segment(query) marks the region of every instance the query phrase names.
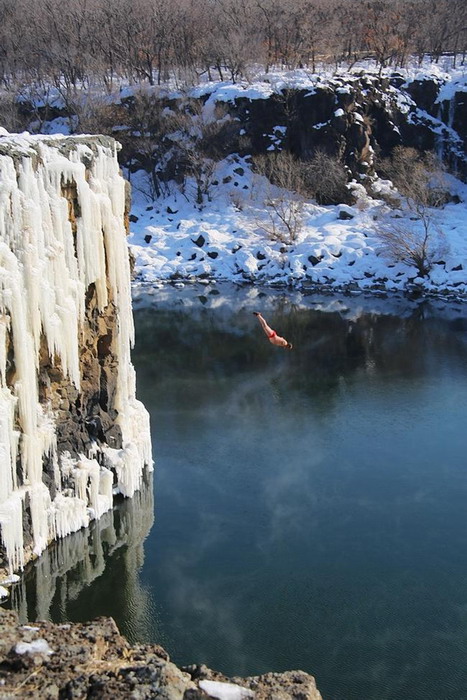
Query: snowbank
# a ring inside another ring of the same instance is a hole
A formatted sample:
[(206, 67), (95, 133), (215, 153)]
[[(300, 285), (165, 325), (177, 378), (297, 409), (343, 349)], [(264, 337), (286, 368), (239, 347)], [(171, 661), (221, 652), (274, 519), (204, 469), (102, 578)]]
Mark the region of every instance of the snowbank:
[[(248, 160), (232, 157), (219, 164), (210, 202), (200, 209), (175, 190), (171, 196), (152, 202), (144, 197), (144, 176), (140, 173), (133, 179), (134, 191), (130, 245), (136, 260), (136, 279), (142, 282), (155, 284), (165, 281), (187, 281), (197, 279), (213, 279), (240, 283), (251, 282), (264, 285), (288, 285), (299, 289), (323, 285), (336, 290), (345, 289), (383, 291), (404, 291), (414, 285), (431, 294), (451, 292), (459, 296), (467, 295), (467, 186), (452, 177), (450, 188), (460, 201), (432, 211), (434, 225), (442, 232), (443, 258), (436, 261), (427, 277), (421, 278), (416, 267), (394, 260), (384, 248), (378, 233), (395, 215), (412, 230), (419, 225), (409, 213), (404, 215), (389, 208), (383, 200), (370, 198), (361, 185), (353, 187), (357, 200), (355, 205), (321, 206), (309, 202), (304, 204), (300, 230), (295, 241), (275, 240), (265, 231), (269, 222), (264, 205), (264, 182), (253, 176)], [(389, 182), (380, 180), (373, 187), (378, 197), (395, 192)]]

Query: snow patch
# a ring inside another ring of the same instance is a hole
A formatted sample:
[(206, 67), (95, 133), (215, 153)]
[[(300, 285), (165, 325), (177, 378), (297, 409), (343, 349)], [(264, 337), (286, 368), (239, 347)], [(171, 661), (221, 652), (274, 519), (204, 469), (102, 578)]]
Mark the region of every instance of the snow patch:
[(14, 650), (17, 654), (21, 655), (26, 654), (41, 654), (49, 656), (54, 653), (45, 639), (40, 638), (31, 642), (19, 642), (15, 645)]
[(244, 700), (255, 697), (255, 693), (251, 690), (235, 684), (224, 682), (205, 680), (199, 681), (199, 687), (207, 693), (210, 697), (217, 698), (217, 700)]

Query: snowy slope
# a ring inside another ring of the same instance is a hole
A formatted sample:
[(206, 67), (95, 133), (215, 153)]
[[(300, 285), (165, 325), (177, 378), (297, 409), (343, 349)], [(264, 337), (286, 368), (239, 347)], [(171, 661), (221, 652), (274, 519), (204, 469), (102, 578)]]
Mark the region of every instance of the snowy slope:
[[(264, 205), (264, 181), (254, 177), (247, 161), (231, 157), (218, 165), (217, 184), (212, 191), (212, 200), (201, 209), (174, 188), (171, 196), (152, 202), (143, 194), (145, 187), (143, 174), (133, 176), (133, 213), (129, 242), (136, 261), (136, 276), (139, 281), (154, 283), (171, 280), (214, 279), (270, 285), (285, 284), (300, 288), (323, 284), (334, 289), (404, 290), (415, 283), (431, 293), (448, 291), (460, 296), (467, 294), (467, 186), (452, 177), (449, 187), (462, 201), (433, 211), (433, 217), (443, 234), (443, 259), (436, 263), (426, 278), (420, 278), (415, 267), (394, 261), (383, 247), (377, 231), (395, 214), (382, 200), (370, 198), (359, 184), (353, 188), (357, 198), (356, 205), (321, 206), (309, 202), (304, 204), (302, 228), (296, 240), (291, 244), (272, 240), (262, 226), (267, 228), (268, 220)], [(391, 185), (385, 180), (375, 184), (383, 192), (391, 191)], [(416, 228), (418, 223), (405, 214), (407, 227)]]

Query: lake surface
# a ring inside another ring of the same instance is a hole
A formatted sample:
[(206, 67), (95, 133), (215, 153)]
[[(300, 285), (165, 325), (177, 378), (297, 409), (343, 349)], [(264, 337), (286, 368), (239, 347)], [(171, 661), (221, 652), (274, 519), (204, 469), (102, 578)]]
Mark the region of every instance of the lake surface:
[[(93, 528), (64, 540), (32, 567), (14, 599), (24, 615), (78, 620), (111, 613), (130, 639), (162, 643), (177, 664), (204, 663), (231, 676), (301, 668), (313, 674), (325, 700), (461, 700), (467, 696), (467, 307), (438, 302), (289, 296), (211, 287), (155, 290), (150, 297), (141, 294), (135, 304), (137, 342), (133, 357), (137, 372), (139, 397), (150, 411), (153, 434), (155, 515), (150, 487), (134, 503), (126, 501)], [(269, 345), (251, 311), (261, 310), (274, 329), (294, 343), (292, 352)]]

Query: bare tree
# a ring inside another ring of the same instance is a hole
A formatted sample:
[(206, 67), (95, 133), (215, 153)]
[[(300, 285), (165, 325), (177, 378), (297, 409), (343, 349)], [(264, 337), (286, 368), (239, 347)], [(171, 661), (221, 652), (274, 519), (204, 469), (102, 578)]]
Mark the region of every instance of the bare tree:
[(211, 200), (215, 178), (216, 162), (232, 151), (232, 143), (238, 141), (238, 122), (231, 119), (226, 110), (219, 106), (212, 113), (204, 111), (202, 102), (195, 100), (187, 100), (180, 105), (178, 111), (173, 113), (167, 118), (171, 133), (166, 137), (173, 143), (172, 154), (172, 165), (185, 184), (188, 177), (193, 177), (195, 184), (195, 201), (200, 207)]
[(395, 3), (386, 3), (382, 0), (370, 0), (366, 5), (363, 34), (364, 45), (366, 49), (373, 53), (376, 61), (380, 68), (380, 73), (384, 66), (392, 62), (396, 56), (398, 56), (401, 49), (401, 38), (400, 25), (403, 20), (403, 14), (400, 7)]
[(454, 60), (467, 51), (467, 6), (464, 0), (349, 0), (209, 0), (135, 0), (131, 4), (120, 0), (23, 0), (0, 0), (0, 82), (10, 90), (20, 83), (52, 84), (61, 91), (66, 103), (72, 103), (76, 89), (97, 84), (112, 92), (119, 78), (138, 83), (160, 84), (176, 76), (181, 83), (196, 82), (200, 76), (232, 80), (247, 79), (251, 64), (263, 63), (267, 71), (274, 65), (316, 68), (319, 60), (352, 61), (372, 55), (381, 69), (389, 63), (403, 65), (412, 51), (416, 51), (420, 58), (429, 53), (436, 62), (446, 52), (450, 52)]
[(416, 227), (415, 222), (410, 220), (392, 219), (377, 230), (377, 234), (383, 245), (383, 251), (393, 260), (415, 266), (420, 277), (425, 277), (432, 268), (434, 263), (442, 259), (447, 249), (445, 238), (441, 228), (435, 225), (433, 219), (426, 217), (420, 220), (421, 227)]
[(303, 209), (304, 203), (301, 197), (295, 193), (287, 194), (282, 192), (279, 196), (270, 195), (264, 199), (265, 209), (268, 219), (266, 222), (262, 221), (257, 221), (258, 227), (266, 233), (271, 240), (278, 241), (286, 245), (290, 245), (296, 242), (303, 227)]

